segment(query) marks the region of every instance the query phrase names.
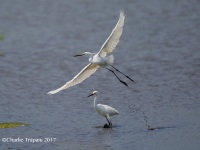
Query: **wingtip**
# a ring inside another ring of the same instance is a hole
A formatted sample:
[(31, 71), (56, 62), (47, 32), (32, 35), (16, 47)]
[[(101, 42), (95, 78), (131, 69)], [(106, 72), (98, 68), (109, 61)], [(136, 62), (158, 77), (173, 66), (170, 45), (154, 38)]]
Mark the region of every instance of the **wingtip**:
[(52, 95), (51, 92), (46, 93), (49, 95)]
[(55, 92), (53, 91), (51, 91), (46, 94), (51, 95), (55, 94)]
[(123, 9), (121, 9), (120, 12), (119, 21), (122, 22), (122, 28), (123, 26), (125, 17), (126, 17)]
[(125, 15), (124, 10), (122, 8), (120, 11), (120, 15), (121, 13), (124, 17)]
[(64, 89), (60, 89), (59, 87), (59, 89), (51, 91), (46, 94), (51, 95), (52, 95), (57, 93), (61, 91), (62, 90)]

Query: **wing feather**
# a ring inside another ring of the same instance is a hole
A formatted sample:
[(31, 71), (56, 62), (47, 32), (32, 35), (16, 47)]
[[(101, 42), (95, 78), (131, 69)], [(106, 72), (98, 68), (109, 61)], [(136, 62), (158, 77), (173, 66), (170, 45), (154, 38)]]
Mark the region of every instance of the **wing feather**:
[(111, 53), (115, 48), (119, 42), (119, 39), (122, 33), (123, 29), (124, 22), (125, 16), (123, 11), (121, 9), (119, 19), (116, 25), (112, 31), (110, 35), (103, 45), (102, 46), (99, 52), (97, 53), (99, 54), (103, 57), (104, 57), (108, 54), (106, 53)]
[(59, 88), (55, 90), (51, 91), (46, 94), (50, 94), (49, 95), (55, 94), (62, 90), (66, 89), (70, 87), (80, 83), (90, 76), (97, 70), (99, 66), (98, 65), (89, 63), (89, 64), (82, 69), (73, 79), (67, 82), (66, 83), (66, 84)]

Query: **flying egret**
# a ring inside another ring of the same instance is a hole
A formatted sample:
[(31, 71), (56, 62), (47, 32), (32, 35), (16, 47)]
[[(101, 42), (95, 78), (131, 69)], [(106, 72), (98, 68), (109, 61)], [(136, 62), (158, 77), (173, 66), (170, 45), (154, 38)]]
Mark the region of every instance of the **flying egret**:
[(89, 97), (95, 95), (94, 102), (94, 108), (98, 114), (99, 114), (105, 117), (108, 122), (108, 126), (106, 123), (104, 126), (104, 128), (108, 128), (112, 127), (112, 123), (110, 119), (110, 116), (116, 115), (120, 113), (115, 109), (107, 105), (99, 104), (96, 103), (96, 101), (99, 95), (99, 92), (98, 91), (94, 91), (93, 93), (88, 96)]
[(122, 33), (123, 29), (124, 22), (125, 16), (123, 11), (120, 11), (120, 14), (119, 19), (116, 25), (112, 31), (110, 35), (103, 45), (98, 53), (85, 52), (79, 55), (75, 55), (74, 57), (79, 56), (85, 56), (89, 57), (89, 64), (82, 69), (74, 78), (67, 82), (66, 83), (66, 84), (59, 88), (55, 90), (48, 92), (49, 95), (54, 94), (60, 91), (68, 88), (75, 85), (80, 83), (83, 81), (98, 70), (99, 66), (100, 67), (104, 68), (112, 72), (117, 78), (120, 82), (127, 86), (128, 86), (126, 82), (122, 81), (116, 74), (114, 71), (106, 67), (111, 67), (128, 78), (129, 79), (134, 82), (131, 78), (120, 71), (112, 65), (114, 61), (114, 57), (112, 53), (119, 41), (119, 39)]

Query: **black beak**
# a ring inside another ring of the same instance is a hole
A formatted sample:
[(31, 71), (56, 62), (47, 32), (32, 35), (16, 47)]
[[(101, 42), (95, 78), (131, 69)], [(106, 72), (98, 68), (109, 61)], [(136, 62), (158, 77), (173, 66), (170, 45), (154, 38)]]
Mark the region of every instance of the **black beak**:
[(78, 54), (80, 55), (76, 55), (73, 57), (83, 56), (83, 54)]
[(91, 94), (87, 97), (93, 96), (95, 94)]

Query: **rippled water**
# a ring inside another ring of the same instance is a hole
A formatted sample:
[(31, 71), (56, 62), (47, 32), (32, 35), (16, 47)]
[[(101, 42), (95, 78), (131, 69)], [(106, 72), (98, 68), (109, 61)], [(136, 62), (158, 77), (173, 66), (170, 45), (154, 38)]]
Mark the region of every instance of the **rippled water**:
[[(0, 122), (23, 122), (31, 125), (25, 127), (0, 129), (0, 148), (5, 149), (79, 149), (96, 149), (115, 150), (128, 149), (181, 150), (198, 150), (200, 146), (200, 121), (199, 117), (200, 111), (199, 83), (200, 69), (200, 34), (199, 25), (200, 5), (199, 1), (176, 0), (164, 1), (155, 0), (151, 1), (138, 0), (108, 1), (75, 0), (71, 1), (59, 0), (40, 1), (36, 0), (32, 1), (22, 0), (18, 1), (0, 1), (0, 33), (1, 37), (0, 46), (0, 111), (1, 117)], [(119, 44), (115, 52), (115, 66), (133, 78), (136, 82), (132, 83), (122, 76), (119, 76), (131, 86), (131, 90), (119, 83), (115, 77), (109, 72), (97, 72), (81, 84), (52, 96), (45, 94), (49, 91), (57, 88), (69, 80), (87, 64), (87, 58), (74, 58), (73, 55), (88, 51), (97, 52), (118, 20), (120, 8), (124, 10), (126, 15), (124, 31)], [(107, 121), (93, 111), (93, 98), (86, 98), (93, 90), (98, 90), (100, 94), (99, 103), (108, 104), (119, 110), (120, 115), (112, 117), (113, 129), (104, 129), (100, 127)], [(2, 138), (30, 138), (36, 139), (57, 138), (53, 142), (2, 142)], [(147, 126), (154, 128), (161, 128), (154, 130), (147, 130)]]

